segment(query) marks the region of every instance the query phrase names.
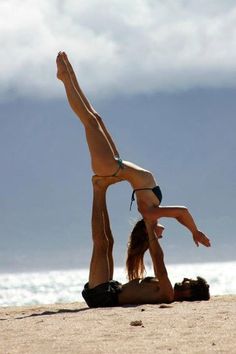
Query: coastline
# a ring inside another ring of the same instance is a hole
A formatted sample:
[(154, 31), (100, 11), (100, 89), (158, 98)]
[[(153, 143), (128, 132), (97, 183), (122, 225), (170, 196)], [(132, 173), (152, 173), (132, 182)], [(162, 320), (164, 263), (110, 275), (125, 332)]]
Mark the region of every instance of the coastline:
[(168, 305), (163, 304), (131, 306), (108, 308), (88, 309), (87, 305), (83, 302), (49, 305), (17, 307), (0, 307), (0, 354), (39, 354), (44, 353), (57, 354), (122, 353), (192, 353), (227, 353), (232, 354), (236, 347), (236, 295), (225, 295), (223, 296), (213, 296), (210, 301), (173, 303)]

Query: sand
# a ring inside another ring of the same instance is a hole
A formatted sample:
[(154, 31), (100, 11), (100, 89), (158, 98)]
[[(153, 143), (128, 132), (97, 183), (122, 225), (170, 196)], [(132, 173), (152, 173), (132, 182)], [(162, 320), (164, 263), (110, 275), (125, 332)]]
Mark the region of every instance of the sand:
[(236, 295), (228, 296), (216, 296), (207, 302), (185, 302), (168, 305), (146, 305), (127, 307), (88, 309), (85, 303), (60, 304), (29, 307), (10, 307), (0, 308), (0, 354), (24, 353), (37, 354), (58, 353), (62, 354), (113, 353), (133, 353), (137, 354), (146, 353), (181, 353), (192, 354), (197, 353), (201, 354), (208, 353), (236, 353)]

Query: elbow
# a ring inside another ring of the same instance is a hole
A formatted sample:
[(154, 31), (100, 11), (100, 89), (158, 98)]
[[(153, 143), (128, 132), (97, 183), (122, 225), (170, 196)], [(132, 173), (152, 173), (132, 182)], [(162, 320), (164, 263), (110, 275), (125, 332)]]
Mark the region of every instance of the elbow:
[(184, 206), (183, 206), (179, 207), (179, 208), (177, 216), (177, 220), (182, 218), (186, 216), (188, 214), (189, 214), (188, 208)]
[[(174, 302), (174, 290), (170, 281), (167, 275), (166, 274), (166, 278), (165, 276), (163, 280), (162, 278), (162, 284), (159, 285), (161, 285), (162, 289), (162, 301), (166, 303), (170, 303)], [(160, 283), (161, 283), (160, 279), (159, 278)]]
[(188, 213), (188, 208), (184, 206), (181, 206), (180, 209), (180, 214), (183, 215), (187, 213)]

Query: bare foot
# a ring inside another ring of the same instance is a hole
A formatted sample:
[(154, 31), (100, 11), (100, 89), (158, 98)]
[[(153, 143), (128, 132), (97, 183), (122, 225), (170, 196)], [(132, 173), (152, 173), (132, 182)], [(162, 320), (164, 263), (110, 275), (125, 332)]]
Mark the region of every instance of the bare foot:
[(59, 52), (56, 59), (57, 69), (57, 78), (62, 81), (64, 80), (64, 79), (68, 74), (67, 66), (66, 65), (63, 59), (63, 57), (62, 52)]
[(107, 177), (102, 177), (95, 175), (93, 176), (92, 177), (92, 182), (94, 187), (101, 188), (105, 188), (111, 185), (122, 181), (123, 180), (118, 177), (109, 176)]
[(71, 64), (66, 53), (64, 52), (62, 52), (62, 56), (65, 63), (67, 67), (67, 69), (69, 72), (69, 73), (74, 80), (75, 76), (75, 73)]

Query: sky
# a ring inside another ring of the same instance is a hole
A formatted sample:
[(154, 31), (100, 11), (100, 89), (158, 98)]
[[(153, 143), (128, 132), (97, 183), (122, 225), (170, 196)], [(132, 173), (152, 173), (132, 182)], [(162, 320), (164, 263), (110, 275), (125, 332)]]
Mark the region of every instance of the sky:
[[(153, 172), (161, 186), (163, 194), (163, 205), (186, 205), (192, 213), (200, 229), (208, 234), (212, 242), (212, 249), (196, 248), (188, 231), (174, 221), (161, 220), (166, 228), (162, 242), (166, 262), (202, 262), (235, 260), (235, 202), (236, 166), (235, 162), (236, 142), (236, 99), (236, 6), (234, 1), (164, 1), (158, 0), (128, 1), (39, 1), (28, 1), (2, 0), (0, 4), (1, 19), (0, 24), (1, 62), (0, 73), (0, 162), (1, 174), (0, 197), (0, 271), (7, 271), (88, 267), (91, 253), (91, 206), (92, 198), (90, 161), (82, 126), (68, 106), (62, 84), (56, 78), (55, 58), (59, 50), (66, 50), (78, 76), (79, 82), (94, 106), (103, 117), (124, 159), (132, 161)], [(139, 216), (135, 207), (129, 212), (131, 189), (126, 182), (110, 188), (108, 195), (108, 203), (115, 240), (115, 264), (124, 265), (125, 251), (131, 226)]]

